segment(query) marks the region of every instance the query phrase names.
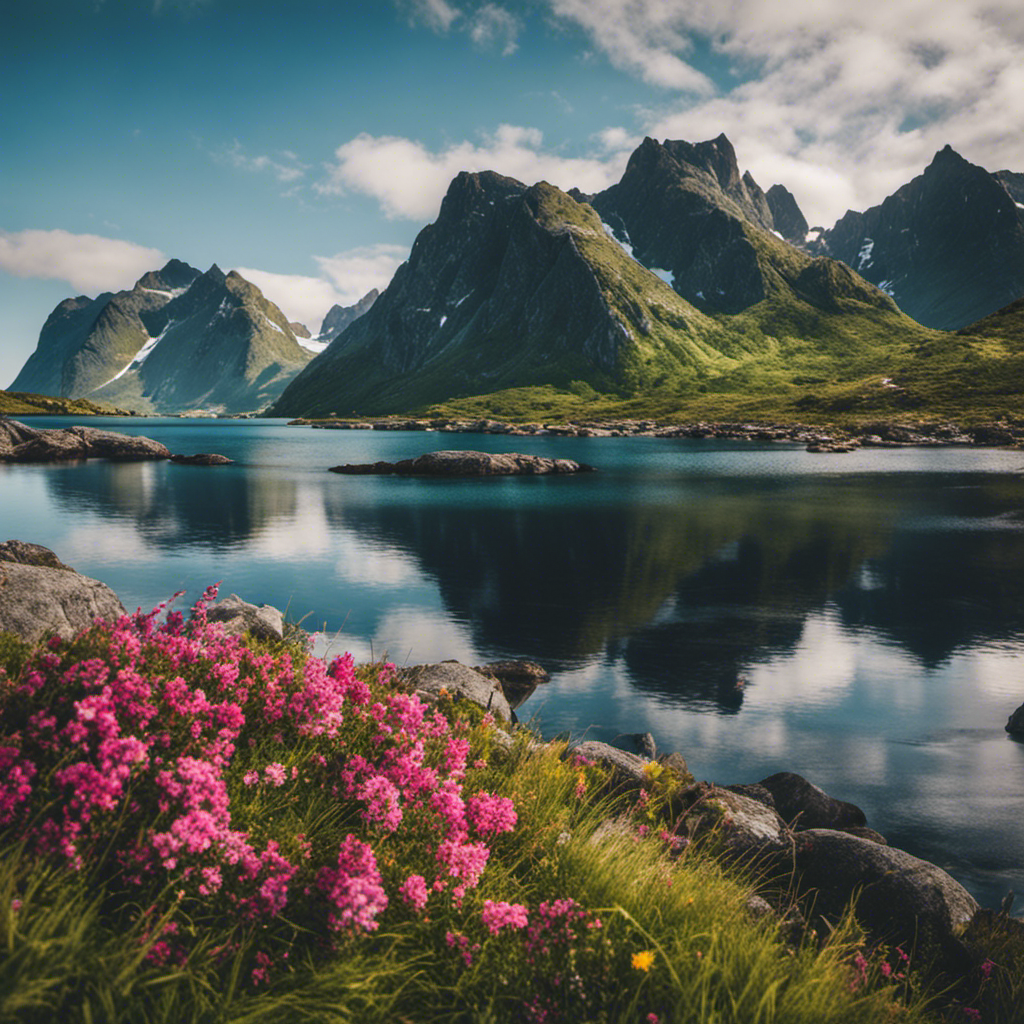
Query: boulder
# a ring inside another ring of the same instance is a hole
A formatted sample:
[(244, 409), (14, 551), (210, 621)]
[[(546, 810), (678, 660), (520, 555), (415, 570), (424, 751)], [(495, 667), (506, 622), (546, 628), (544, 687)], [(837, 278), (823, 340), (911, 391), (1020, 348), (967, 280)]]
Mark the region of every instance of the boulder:
[(222, 455), (214, 453), (198, 453), (189, 456), (178, 454), (171, 455), (170, 458), (171, 463), (186, 465), (211, 466), (233, 464), (234, 460)]
[(814, 911), (833, 921), (839, 918), (856, 895), (856, 916), (873, 939), (902, 944), (908, 951), (913, 947), (927, 958), (936, 957), (946, 966), (954, 967), (964, 954), (958, 937), (979, 908), (976, 902), (965, 889), (941, 868), (898, 849), (842, 832), (826, 829), (809, 829), (796, 834), (793, 864), (801, 892), (815, 891)]
[(90, 626), (97, 617), (108, 620), (124, 615), (126, 611), (114, 592), (103, 583), (84, 576), (63, 565), (54, 553), (41, 546), (13, 540), (0, 544), (0, 631), (9, 631), (29, 642), (37, 642), (53, 632), (68, 640)]
[(151, 459), (164, 460), (170, 458), (171, 452), (161, 443), (145, 437), (128, 435), (85, 426), (73, 426), (67, 429), (68, 433), (82, 438), (87, 447), (87, 458), (102, 458), (118, 461), (144, 460)]
[(432, 701), (436, 700), (443, 690), (456, 699), (467, 699), (492, 712), (496, 718), (511, 722), (512, 711), (498, 681), (456, 661), (445, 661), (440, 663), (411, 666), (397, 670), (395, 680), (410, 687), (424, 699)]
[(647, 780), (645, 769), (650, 762), (649, 760), (600, 741), (589, 740), (580, 742), (567, 751), (567, 756), (577, 755), (597, 764), (611, 773), (610, 789), (617, 792), (638, 792)]
[(54, 552), (44, 546), (13, 539), (0, 544), (0, 562), (11, 562), (26, 565), (34, 565), (74, 572), (72, 568), (61, 562)]
[(535, 662), (526, 660), (502, 660), (488, 663), (484, 665), (475, 667), (475, 671), (492, 677), (498, 680), (511, 709), (514, 710), (533, 694), (539, 684), (550, 682), (550, 675), (542, 666)]
[(29, 427), (18, 421), (9, 419), (5, 417), (0, 417), (0, 457), (10, 453), (13, 448), (31, 439), (41, 433), (37, 429)]
[(104, 458), (115, 460), (168, 459), (171, 453), (163, 444), (144, 437), (136, 437), (85, 426), (75, 426), (58, 429), (37, 430), (13, 420), (2, 420), (0, 424), (0, 461), (19, 462), (50, 462), (92, 458)]
[(439, 451), (426, 453), (415, 458), (392, 463), (350, 464), (331, 467), (329, 471), (347, 475), (388, 474), (419, 476), (460, 477), (510, 475), (567, 474), (594, 471), (592, 466), (567, 459), (556, 459), (517, 453), (489, 453), (474, 451)]
[(706, 782), (699, 782), (683, 793), (680, 798), (685, 808), (676, 826), (676, 831), (694, 839), (712, 837), (722, 845), (722, 852), (731, 858), (747, 861), (760, 860), (766, 855), (783, 855), (792, 849), (792, 834), (782, 819), (775, 811), (750, 797)]
[(771, 793), (775, 809), (787, 823), (798, 829), (817, 828), (842, 828), (848, 826), (862, 826), (866, 824), (866, 818), (863, 811), (854, 805), (834, 798), (798, 774), (790, 772), (780, 772), (762, 780), (758, 785)]
[(235, 594), (207, 607), (207, 621), (224, 623), (225, 631), (230, 635), (242, 635), (249, 633), (260, 639), (283, 639), (284, 631), (283, 613), (275, 607), (265, 604), (257, 606), (245, 601)]
[(1024, 737), (1024, 703), (1010, 715), (1004, 730), (1012, 735)]

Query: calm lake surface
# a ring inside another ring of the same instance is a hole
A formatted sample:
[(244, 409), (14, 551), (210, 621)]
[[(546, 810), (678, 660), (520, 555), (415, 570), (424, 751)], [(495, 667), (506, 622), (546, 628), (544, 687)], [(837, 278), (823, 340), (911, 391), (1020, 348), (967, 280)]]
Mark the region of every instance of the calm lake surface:
[[(860, 807), (891, 843), (945, 867), (983, 903), (994, 907), (1009, 888), (1024, 892), (1024, 748), (1002, 729), (1024, 695), (1024, 451), (946, 449), (866, 450), (844, 455), (812, 455), (793, 445), (650, 439), (577, 439), (315, 430), (272, 421), (113, 419), (88, 423), (159, 439), (175, 452), (219, 451), (238, 463), (220, 468), (93, 462), (62, 466), (0, 466), (0, 536), (45, 544), (76, 569), (110, 584), (128, 608), (149, 608), (184, 588), (183, 608), (213, 581), (255, 603), (273, 603), (309, 629), (325, 632), (317, 650), (412, 663), (454, 658), (470, 664), (512, 656), (538, 659), (554, 677), (518, 711), (548, 736), (567, 730), (610, 741), (619, 733), (652, 731), (661, 750), (681, 750), (697, 777), (735, 784), (790, 769)], [(325, 471), (336, 463), (393, 460), (444, 447), (523, 452), (587, 460), (600, 472), (576, 477), (446, 481), (340, 476)], [(32, 419), (33, 426), (69, 426), (71, 418)]]

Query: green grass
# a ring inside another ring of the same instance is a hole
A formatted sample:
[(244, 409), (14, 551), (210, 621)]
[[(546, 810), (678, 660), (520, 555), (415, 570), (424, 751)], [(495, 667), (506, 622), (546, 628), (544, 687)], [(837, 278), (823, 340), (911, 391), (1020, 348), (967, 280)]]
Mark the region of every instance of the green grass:
[(95, 403), (85, 399), (71, 399), (45, 395), (0, 390), (0, 415), (13, 416), (36, 415), (128, 415), (124, 411), (105, 404)]

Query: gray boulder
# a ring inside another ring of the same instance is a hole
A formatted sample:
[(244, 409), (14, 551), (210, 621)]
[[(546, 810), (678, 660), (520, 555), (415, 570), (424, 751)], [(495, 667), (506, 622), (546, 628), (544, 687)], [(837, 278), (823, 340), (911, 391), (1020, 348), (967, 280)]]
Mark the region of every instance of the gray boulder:
[(1024, 703), (1010, 715), (1004, 730), (1014, 736), (1020, 736), (1024, 737)]
[(936, 958), (947, 966), (954, 966), (964, 954), (958, 938), (978, 909), (978, 904), (958, 882), (937, 866), (897, 849), (831, 829), (810, 829), (796, 834), (794, 862), (801, 891), (815, 890), (814, 911), (834, 921), (840, 917), (853, 897), (857, 896), (856, 915), (873, 939), (902, 944), (908, 952), (912, 947), (928, 958)]
[(164, 444), (145, 437), (128, 435), (84, 426), (72, 426), (66, 431), (83, 439), (87, 447), (87, 458), (102, 458), (118, 461), (146, 460), (151, 459), (162, 460), (169, 459), (171, 454)]
[(5, 417), (0, 417), (0, 457), (9, 453), (15, 447), (31, 439), (41, 433), (37, 429), (29, 427), (19, 421), (9, 419)]
[(780, 816), (769, 807), (748, 796), (705, 782), (700, 782), (689, 788), (682, 796), (683, 803), (688, 805), (677, 822), (676, 831), (694, 839), (711, 837), (721, 845), (722, 852), (731, 858), (747, 861), (759, 860), (766, 856), (784, 854), (792, 849), (792, 834)]
[(493, 677), (498, 680), (511, 709), (514, 710), (533, 694), (538, 685), (549, 682), (551, 676), (542, 666), (535, 662), (526, 660), (502, 660), (475, 667), (475, 671)]
[(498, 681), (456, 661), (446, 661), (435, 664), (411, 666), (397, 670), (395, 677), (397, 681), (410, 687), (426, 700), (436, 700), (443, 690), (457, 699), (467, 699), (492, 712), (495, 717), (507, 722), (512, 721), (512, 711)]
[(862, 826), (866, 824), (866, 817), (861, 809), (852, 804), (834, 798), (821, 789), (798, 774), (790, 772), (780, 772), (762, 780), (758, 785), (768, 791), (773, 799), (774, 808), (787, 823), (798, 829), (817, 828), (842, 828), (848, 826)]
[(249, 633), (258, 638), (283, 640), (284, 630), (283, 613), (275, 607), (265, 604), (257, 606), (243, 600), (236, 593), (207, 607), (207, 621), (223, 623), (226, 632), (230, 635), (242, 635)]
[(81, 575), (63, 564), (52, 551), (41, 546), (13, 540), (0, 545), (0, 631), (9, 631), (29, 642), (37, 642), (53, 632), (68, 640), (90, 626), (97, 617), (107, 620), (123, 616), (127, 612), (114, 592), (103, 583)]
[(611, 772), (610, 789), (619, 792), (637, 792), (643, 787), (646, 780), (645, 768), (650, 764), (649, 760), (601, 741), (587, 740), (577, 744), (567, 751), (568, 756), (579, 755)]

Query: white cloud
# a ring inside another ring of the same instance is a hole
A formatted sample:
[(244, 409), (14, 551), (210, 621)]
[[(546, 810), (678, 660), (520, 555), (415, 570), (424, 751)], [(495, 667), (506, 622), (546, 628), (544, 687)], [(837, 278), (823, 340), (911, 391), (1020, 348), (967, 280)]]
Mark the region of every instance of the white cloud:
[(397, 5), (406, 11), (412, 23), (420, 22), (432, 29), (439, 32), (447, 31), (460, 16), (459, 10), (443, 0), (396, 0)]
[(0, 269), (22, 278), (42, 278), (68, 281), (78, 291), (90, 294), (129, 288), (146, 272), (161, 267), (168, 259), (161, 251), (121, 240), (88, 234), (73, 234), (62, 229), (48, 230), (29, 229), (17, 232), (0, 232)]
[(222, 153), (214, 154), (215, 158), (241, 170), (256, 173), (268, 172), (284, 183), (294, 182), (304, 177), (308, 168), (300, 162), (296, 154), (288, 150), (282, 150), (276, 158), (265, 155), (249, 156), (239, 142), (235, 140), (230, 148)]
[[(810, 221), (829, 225), (848, 208), (865, 209), (919, 173), (947, 142), (968, 159), (990, 169), (1024, 170), (1018, 127), (1024, 120), (1024, 9), (1017, 0), (865, 0), (852, 4), (845, 0), (741, 0), (728, 4), (710, 4), (703, 0), (546, 0), (556, 17), (582, 28), (612, 64), (648, 82), (687, 94), (644, 116), (644, 130), (659, 138), (708, 139), (724, 131), (735, 145), (740, 162), (766, 188), (778, 180), (792, 190)], [(729, 64), (735, 80), (715, 86), (694, 63), (696, 38)]]
[(319, 331), (323, 318), (333, 305), (351, 306), (373, 288), (385, 289), (395, 270), (409, 253), (404, 246), (380, 244), (346, 251), (330, 257), (314, 257), (322, 272), (321, 277), (275, 273), (247, 267), (235, 268), (240, 275), (257, 286), (269, 300), (279, 306), (289, 320), (304, 323), (314, 336)]
[(344, 305), (351, 305), (375, 287), (382, 292), (386, 288), (399, 265), (408, 257), (409, 251), (405, 246), (383, 243), (346, 250), (331, 257), (314, 257), (324, 275), (331, 280), (339, 293), (345, 296)]
[(323, 193), (341, 194), (352, 190), (376, 198), (389, 218), (428, 220), (435, 216), (450, 182), (461, 171), (493, 170), (531, 184), (543, 179), (565, 190), (575, 186), (586, 192), (597, 192), (618, 180), (625, 166), (626, 154), (620, 151), (609, 157), (605, 141), (601, 141), (602, 155), (589, 157), (566, 157), (543, 149), (543, 134), (538, 129), (502, 124), (479, 145), (465, 140), (434, 153), (420, 142), (403, 137), (362, 134), (337, 148), (327, 179), (316, 187)]
[(520, 29), (520, 23), (513, 15), (503, 8), (493, 3), (485, 3), (474, 15), (468, 30), (471, 38), (476, 45), (484, 47), (493, 45), (500, 46), (503, 56), (509, 56), (517, 50), (517, 39)]

